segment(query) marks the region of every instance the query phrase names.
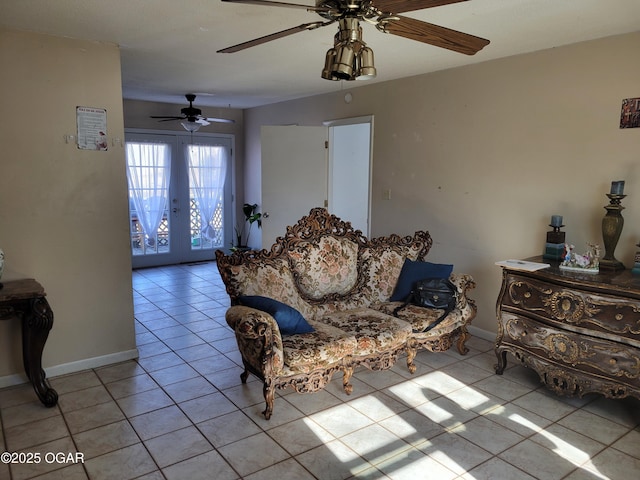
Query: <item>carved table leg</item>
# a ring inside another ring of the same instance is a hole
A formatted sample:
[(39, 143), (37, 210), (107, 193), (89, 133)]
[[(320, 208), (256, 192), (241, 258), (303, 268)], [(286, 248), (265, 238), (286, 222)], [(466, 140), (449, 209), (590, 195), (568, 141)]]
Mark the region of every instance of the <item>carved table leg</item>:
[(58, 396), (57, 392), (51, 388), (42, 367), (42, 353), (48, 336), (53, 324), (53, 313), (47, 301), (43, 296), (30, 301), (30, 307), (24, 312), (22, 322), (23, 360), (25, 371), (38, 397), (45, 406), (52, 407), (57, 404)]

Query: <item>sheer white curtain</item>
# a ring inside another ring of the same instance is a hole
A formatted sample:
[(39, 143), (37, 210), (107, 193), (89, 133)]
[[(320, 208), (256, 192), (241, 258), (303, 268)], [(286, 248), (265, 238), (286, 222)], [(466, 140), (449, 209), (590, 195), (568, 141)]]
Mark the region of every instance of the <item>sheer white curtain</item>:
[(188, 153), (188, 166), (191, 189), (197, 201), (199, 210), (201, 235), (205, 238), (213, 240), (219, 240), (221, 236), (211, 224), (215, 211), (221, 205), (226, 174), (227, 158), (226, 149), (220, 146), (198, 145), (190, 145), (187, 147)]
[(126, 142), (127, 172), (130, 196), (134, 204), (137, 215), (145, 236), (146, 244), (150, 246), (157, 246), (157, 232), (163, 216), (168, 200), (171, 165), (171, 158), (169, 144)]

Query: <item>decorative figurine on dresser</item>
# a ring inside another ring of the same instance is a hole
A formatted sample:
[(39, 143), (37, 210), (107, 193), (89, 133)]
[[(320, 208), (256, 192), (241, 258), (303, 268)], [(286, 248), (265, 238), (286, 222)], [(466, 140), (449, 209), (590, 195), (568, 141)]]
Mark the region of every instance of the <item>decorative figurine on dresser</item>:
[[(495, 348), (498, 363), (495, 368), (496, 374), (503, 374), (507, 364), (507, 353), (511, 353), (523, 365), (536, 371), (544, 385), (559, 395), (578, 396), (594, 392), (610, 398), (636, 397), (640, 400), (640, 278), (629, 271), (602, 270), (598, 273), (584, 273), (560, 268), (560, 261), (546, 261), (550, 267), (534, 271), (524, 271), (515, 263), (502, 264), (503, 281), (497, 302), (498, 331)], [(542, 261), (542, 256), (529, 261)]]

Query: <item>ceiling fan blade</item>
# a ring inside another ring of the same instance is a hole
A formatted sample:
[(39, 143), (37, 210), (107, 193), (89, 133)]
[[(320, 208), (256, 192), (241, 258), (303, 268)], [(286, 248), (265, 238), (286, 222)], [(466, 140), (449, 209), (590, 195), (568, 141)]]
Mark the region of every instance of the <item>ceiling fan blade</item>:
[(384, 13), (401, 13), (418, 10), (441, 6), (470, 0), (373, 0), (372, 3), (374, 7)]
[(162, 121), (181, 120), (186, 118), (187, 117), (179, 116), (150, 116), (150, 118), (159, 119), (164, 119), (159, 121)]
[(454, 51), (468, 55), (474, 55), (484, 47), (490, 43), (490, 41), (482, 38), (454, 30), (407, 17), (395, 16), (386, 20), (378, 26), (381, 31)]
[(235, 120), (231, 119), (218, 118), (212, 117), (202, 119), (209, 122), (228, 123), (235, 123)]
[(256, 5), (269, 6), (273, 6), (291, 8), (300, 8), (305, 10), (318, 12), (321, 11), (329, 11), (333, 9), (326, 7), (318, 7), (311, 5), (306, 5), (283, 2), (268, 0), (221, 0), (222, 2), (235, 3), (251, 4)]
[(281, 38), (306, 30), (311, 30), (331, 24), (333, 21), (322, 22), (321, 21), (304, 24), (281, 31), (245, 42), (217, 51), (217, 53), (233, 53), (274, 40)]

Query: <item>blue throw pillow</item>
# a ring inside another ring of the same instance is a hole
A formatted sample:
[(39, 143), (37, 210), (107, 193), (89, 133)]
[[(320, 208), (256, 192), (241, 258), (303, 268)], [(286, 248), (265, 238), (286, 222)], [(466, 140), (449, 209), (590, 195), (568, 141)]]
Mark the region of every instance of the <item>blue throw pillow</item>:
[(428, 262), (414, 261), (406, 259), (404, 263), (394, 291), (389, 301), (405, 301), (411, 292), (415, 283), (419, 280), (430, 278), (449, 278), (453, 270), (453, 265), (445, 264), (437, 264)]
[(260, 296), (241, 296), (237, 299), (241, 305), (257, 309), (270, 314), (276, 321), (279, 327), (281, 335), (288, 335), (305, 333), (309, 333), (314, 331), (313, 327), (308, 323), (299, 311), (283, 303), (271, 298)]

